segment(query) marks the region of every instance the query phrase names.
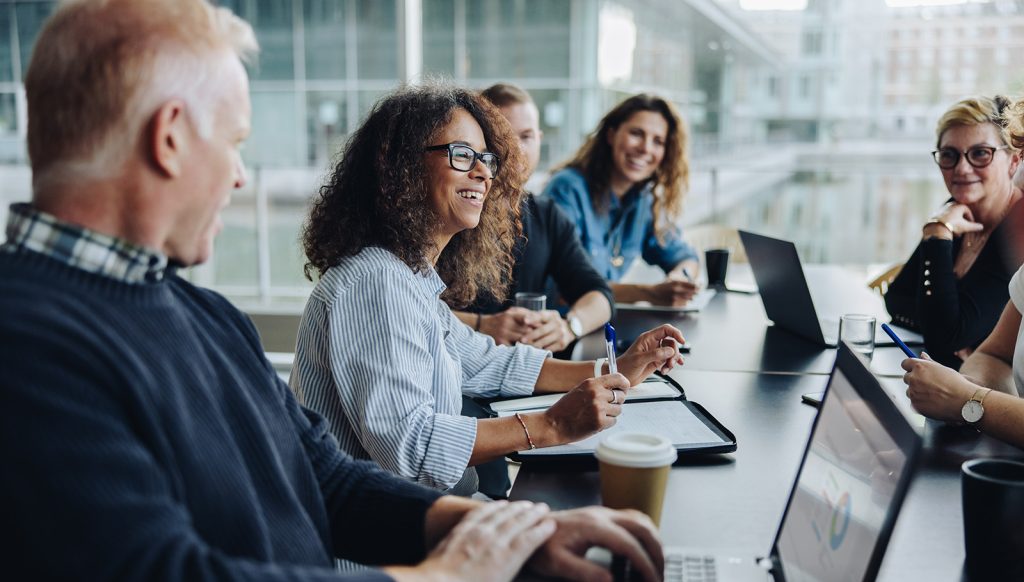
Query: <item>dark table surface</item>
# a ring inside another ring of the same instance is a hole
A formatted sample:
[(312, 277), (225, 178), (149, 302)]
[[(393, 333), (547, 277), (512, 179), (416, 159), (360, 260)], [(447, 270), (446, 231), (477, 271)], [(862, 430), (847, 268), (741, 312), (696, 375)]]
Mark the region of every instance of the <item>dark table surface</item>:
[[(820, 348), (769, 325), (758, 296), (726, 293), (717, 295), (703, 312), (696, 314), (620, 313), (617, 322), (621, 338), (666, 322), (678, 326), (694, 347), (684, 366), (671, 373), (685, 388), (688, 398), (701, 404), (737, 436), (737, 452), (684, 462), (672, 468), (660, 527), (665, 545), (735, 551), (746, 557), (766, 554), (772, 542), (817, 410), (801, 402), (801, 394), (824, 390), (836, 350)], [(899, 364), (903, 357), (896, 348), (877, 348), (871, 364), (884, 387), (925, 438), (924, 459), (911, 486), (879, 574), (879, 580), (960, 580), (964, 554), (959, 467), (964, 460), (985, 456), (1024, 457), (1024, 452), (967, 429), (933, 423), (914, 413), (904, 393)], [(522, 465), (511, 493), (512, 498), (543, 501), (558, 509), (600, 503), (597, 470), (527, 464)], [(603, 352), (603, 341), (593, 336), (582, 342), (576, 356), (596, 357)], [(822, 291), (823, 279), (817, 279), (811, 288), (828, 296), (834, 310), (843, 304), (841, 287)], [(852, 303), (851, 311), (866, 311), (864, 303)], [(835, 285), (849, 285), (842, 277), (834, 279)], [(849, 295), (862, 302), (862, 292)]]
[[(830, 372), (835, 353), (784, 330), (773, 327), (767, 318), (759, 294), (719, 291), (702, 312), (682, 313), (620, 309), (613, 322), (621, 340), (631, 341), (643, 332), (665, 323), (672, 324), (681, 330), (692, 348), (686, 362), (689, 369), (771, 373), (826, 374)], [(824, 265), (806, 266), (805, 271), (818, 317), (836, 320), (842, 313), (867, 313), (888, 321), (882, 300), (840, 267)], [(576, 359), (591, 359), (603, 356), (605, 348), (603, 334), (595, 333), (582, 338), (574, 355)], [(744, 285), (752, 280), (749, 270), (736, 265), (730, 269), (738, 272), (734, 277)]]

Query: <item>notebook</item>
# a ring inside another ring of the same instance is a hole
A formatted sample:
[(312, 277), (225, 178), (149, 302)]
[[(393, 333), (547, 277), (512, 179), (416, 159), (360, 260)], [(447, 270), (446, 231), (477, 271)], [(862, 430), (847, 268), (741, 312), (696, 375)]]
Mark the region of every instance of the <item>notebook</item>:
[[(509, 456), (517, 461), (556, 461), (574, 458), (578, 460), (593, 461), (593, 455), (601, 439), (617, 432), (641, 432), (657, 434), (666, 437), (672, 442), (680, 456), (725, 453), (737, 450), (735, 436), (698, 403), (688, 401), (682, 388), (667, 375), (654, 374), (638, 386), (628, 390), (622, 412), (615, 425), (585, 439), (573, 443), (519, 452)], [(489, 407), (498, 417), (511, 416), (518, 412), (537, 412), (547, 409), (561, 398), (563, 394), (550, 394), (538, 396), (492, 402)]]
[[(843, 580), (871, 581), (876, 576), (916, 466), (922, 440), (859, 357), (844, 344), (839, 349), (822, 405), (813, 427), (770, 553), (765, 559), (738, 553), (705, 552), (694, 548), (666, 548), (666, 580), (783, 581), (793, 582)], [(672, 515), (664, 514), (661, 521), (673, 519)]]
[(648, 302), (624, 303), (616, 303), (616, 310), (623, 311), (639, 311), (660, 312), (683, 313), (699, 312), (704, 309), (715, 295), (716, 289), (705, 288), (697, 292), (685, 305), (678, 307), (659, 305), (655, 305)]
[[(766, 314), (778, 327), (821, 345), (832, 347), (837, 346), (839, 314), (828, 314), (822, 318), (817, 313), (794, 243), (741, 230), (739, 234), (744, 245), (762, 300)], [(923, 345), (923, 337), (916, 332), (890, 324), (893, 329), (906, 344)], [(894, 346), (893, 340), (880, 329), (881, 320), (876, 327), (875, 344), (879, 346)]]

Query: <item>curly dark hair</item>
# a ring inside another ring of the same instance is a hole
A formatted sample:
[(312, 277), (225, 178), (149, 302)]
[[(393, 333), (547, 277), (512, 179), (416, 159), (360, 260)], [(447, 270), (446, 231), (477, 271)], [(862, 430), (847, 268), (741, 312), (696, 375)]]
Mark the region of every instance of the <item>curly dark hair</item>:
[(511, 251), (521, 232), (521, 195), (526, 165), (509, 124), (493, 105), (473, 92), (442, 82), (431, 82), (423, 85), (405, 86), (378, 101), (361, 127), (353, 134), (325, 184), (314, 198), (301, 236), (307, 262), (304, 269), (306, 277), (321, 276), (344, 257), (353, 256), (368, 246), (379, 246), (393, 253), (416, 273), (428, 271), (434, 232), (441, 220), (429, 203), (430, 183), (423, 178), (428, 175), (424, 150), (452, 119), (458, 108), (467, 111), (480, 125), (489, 151), (497, 154), (501, 165), (489, 189), (478, 226), (455, 234), (438, 258), (435, 268), (448, 287), (441, 297), (456, 309), (470, 304), (482, 290), (496, 297), (506, 296), (514, 262)]
[(611, 174), (614, 165), (612, 148), (607, 139), (608, 133), (617, 128), (638, 112), (647, 111), (661, 114), (668, 124), (664, 157), (659, 167), (648, 182), (653, 182), (654, 194), (653, 209), (655, 233), (661, 238), (669, 222), (674, 222), (681, 217), (685, 197), (689, 184), (689, 169), (687, 157), (687, 130), (675, 107), (665, 99), (651, 94), (637, 94), (626, 99), (606, 114), (572, 158), (556, 169), (571, 168), (577, 169), (584, 177), (591, 195), (592, 206), (599, 215), (605, 213), (609, 207)]

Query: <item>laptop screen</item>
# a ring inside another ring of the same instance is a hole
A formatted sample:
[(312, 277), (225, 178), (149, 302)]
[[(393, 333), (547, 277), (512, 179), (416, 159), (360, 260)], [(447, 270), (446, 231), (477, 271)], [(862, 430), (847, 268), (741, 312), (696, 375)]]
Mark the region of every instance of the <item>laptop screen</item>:
[(776, 540), (777, 559), (788, 582), (820, 580), (863, 580), (904, 472), (908, 466), (907, 456), (852, 385), (840, 366), (835, 370), (791, 498)]

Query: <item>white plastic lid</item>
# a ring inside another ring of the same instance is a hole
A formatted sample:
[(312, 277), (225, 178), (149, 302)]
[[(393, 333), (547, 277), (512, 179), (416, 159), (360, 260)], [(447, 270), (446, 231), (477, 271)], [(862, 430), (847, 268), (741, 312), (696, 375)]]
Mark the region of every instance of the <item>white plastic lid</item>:
[(596, 457), (601, 461), (609, 464), (626, 467), (643, 468), (658, 467), (673, 464), (677, 458), (677, 452), (667, 438), (649, 434), (625, 432), (609, 435), (601, 441), (595, 452)]

